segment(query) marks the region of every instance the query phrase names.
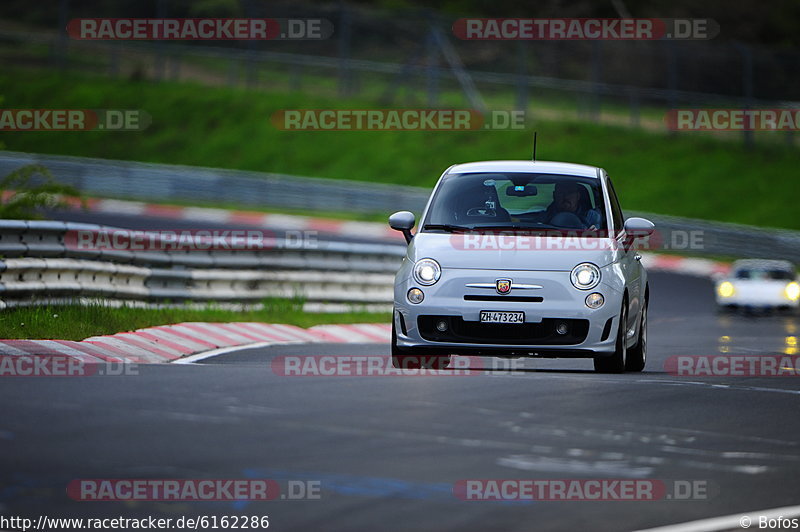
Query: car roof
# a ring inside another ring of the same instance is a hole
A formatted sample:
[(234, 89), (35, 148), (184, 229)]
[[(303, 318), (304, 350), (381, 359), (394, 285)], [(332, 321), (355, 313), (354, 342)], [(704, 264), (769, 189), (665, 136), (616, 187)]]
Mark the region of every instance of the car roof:
[(494, 172), (539, 173), (567, 175), (597, 178), (599, 168), (591, 166), (579, 164), (549, 161), (503, 160), (484, 161), (459, 164), (452, 166), (447, 173), (450, 174)]
[(733, 269), (751, 268), (758, 269), (777, 268), (782, 269), (786, 269), (794, 271), (794, 266), (791, 262), (784, 260), (760, 259), (741, 259), (736, 261), (732, 265)]

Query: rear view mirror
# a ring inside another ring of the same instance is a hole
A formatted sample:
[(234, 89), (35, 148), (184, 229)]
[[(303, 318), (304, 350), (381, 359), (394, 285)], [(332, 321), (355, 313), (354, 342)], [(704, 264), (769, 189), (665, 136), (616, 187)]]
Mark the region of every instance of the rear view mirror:
[(409, 211), (400, 211), (393, 214), (389, 217), (389, 224), (391, 228), (402, 232), (408, 244), (413, 237), (411, 230), (414, 226), (416, 222), (415, 215)]
[(538, 194), (538, 190), (536, 186), (528, 184), (530, 185), (511, 185), (506, 188), (506, 195), (514, 197), (526, 197), (535, 196)]

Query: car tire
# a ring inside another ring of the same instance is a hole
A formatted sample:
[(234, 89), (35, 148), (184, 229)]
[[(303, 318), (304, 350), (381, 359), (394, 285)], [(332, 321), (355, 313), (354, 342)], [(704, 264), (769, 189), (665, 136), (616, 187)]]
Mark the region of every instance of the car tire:
[(594, 367), (595, 371), (603, 373), (621, 373), (625, 372), (627, 353), (626, 333), (627, 311), (627, 301), (624, 301), (620, 312), (620, 320), (616, 339), (615, 350), (612, 356), (594, 358)]
[(637, 344), (628, 350), (626, 360), (625, 371), (639, 372), (643, 371), (646, 363), (647, 347), (647, 342), (648, 302), (646, 299), (641, 313), (639, 333)]
[(394, 322), (392, 323), (391, 346), (391, 352), (392, 366), (397, 369), (406, 369), (410, 370), (429, 369), (443, 370), (448, 368), (452, 357), (449, 355), (426, 355), (403, 349), (397, 346), (397, 340)]

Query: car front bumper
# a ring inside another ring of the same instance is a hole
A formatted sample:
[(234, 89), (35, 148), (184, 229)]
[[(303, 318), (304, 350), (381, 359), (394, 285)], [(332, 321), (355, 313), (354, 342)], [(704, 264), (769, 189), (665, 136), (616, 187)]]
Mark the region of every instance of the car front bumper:
[[(395, 284), (395, 311), (394, 316), (397, 346), (402, 349), (411, 349), (444, 354), (469, 354), (501, 356), (580, 357), (610, 356), (614, 352), (622, 298), (622, 287), (605, 278), (598, 286), (590, 290), (578, 290), (570, 283), (568, 271), (511, 271), (460, 269), (445, 270), (439, 283), (428, 287), (418, 285), (410, 278), (399, 278)], [(526, 321), (522, 324), (485, 324), (480, 322), (480, 311), (523, 311)], [(512, 291), (507, 295), (501, 295), (492, 289), (467, 287), (468, 283), (490, 285), (500, 278), (512, 278)], [(600, 309), (589, 309), (585, 303), (586, 296), (594, 292), (600, 292), (606, 299)], [(411, 304), (406, 297), (407, 291), (414, 286), (423, 290), (425, 297), (420, 304)], [(514, 284), (538, 286), (542, 288), (522, 290), (513, 288)], [(567, 325), (567, 334), (558, 334), (555, 327), (560, 324)], [(445, 331), (436, 328), (443, 322)]]

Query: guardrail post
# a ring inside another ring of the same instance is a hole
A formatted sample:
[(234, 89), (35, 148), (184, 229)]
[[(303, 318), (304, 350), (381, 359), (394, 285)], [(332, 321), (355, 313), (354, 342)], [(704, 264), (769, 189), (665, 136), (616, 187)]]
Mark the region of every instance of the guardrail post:
[(63, 69), (68, 66), (68, 39), (66, 27), (69, 20), (69, 12), (70, 8), (69, 4), (69, 0), (60, 0), (59, 5), (58, 18), (59, 30), (57, 50), (54, 50), (56, 57), (56, 62), (59, 68)]
[(527, 57), (526, 43), (522, 40), (517, 40), (517, 71), (518, 75), (517, 80), (516, 102), (515, 109), (522, 111), (527, 111), (528, 107), (528, 84), (526, 75)]
[(437, 49), (434, 35), (429, 31), (426, 35), (425, 45), (426, 55), (427, 100), (428, 107), (435, 107), (438, 103), (438, 91), (439, 79), (438, 64)]
[[(166, 59), (163, 41), (157, 40), (155, 43), (155, 51), (156, 55), (155, 60), (154, 75), (154, 79), (159, 81), (165, 78), (165, 65)], [(162, 19), (166, 18), (167, 7), (166, 4), (167, 0), (156, 0), (156, 18)]]
[(339, 66), (339, 95), (346, 98), (350, 93), (350, 78), (351, 74), (350, 69), (351, 43), (351, 15), (348, 9), (344, 3), (340, 3), (339, 14), (339, 35), (338, 44)]
[[(245, 56), (245, 86), (249, 88), (256, 87), (257, 81), (256, 48), (256, 41), (252, 39), (247, 41)], [(255, 18), (256, 16), (253, 0), (244, 0), (244, 9), (245, 13), (248, 18)]]
[[(667, 55), (667, 80), (669, 95), (668, 105), (669, 109), (677, 109), (678, 66), (678, 53), (675, 45), (675, 41), (671, 40), (665, 40), (664, 42), (666, 47)], [(672, 136), (676, 135), (677, 131), (669, 131)]]
[[(742, 90), (744, 101), (743, 107), (746, 111), (753, 107), (753, 87), (754, 83), (753, 76), (753, 53), (751, 47), (741, 43), (735, 43), (734, 46), (740, 53), (742, 57)], [(743, 142), (746, 149), (752, 149), (754, 145), (754, 134), (753, 130), (743, 129)]]
[(119, 65), (119, 54), (118, 47), (112, 44), (110, 48), (108, 58), (109, 62), (108, 69), (108, 76), (114, 78), (118, 76), (120, 70)]
[(593, 84), (592, 89), (590, 113), (591, 120), (595, 122), (599, 120), (601, 111), (601, 96), (600, 85), (602, 82), (602, 41), (594, 39), (591, 43), (591, 77)]

